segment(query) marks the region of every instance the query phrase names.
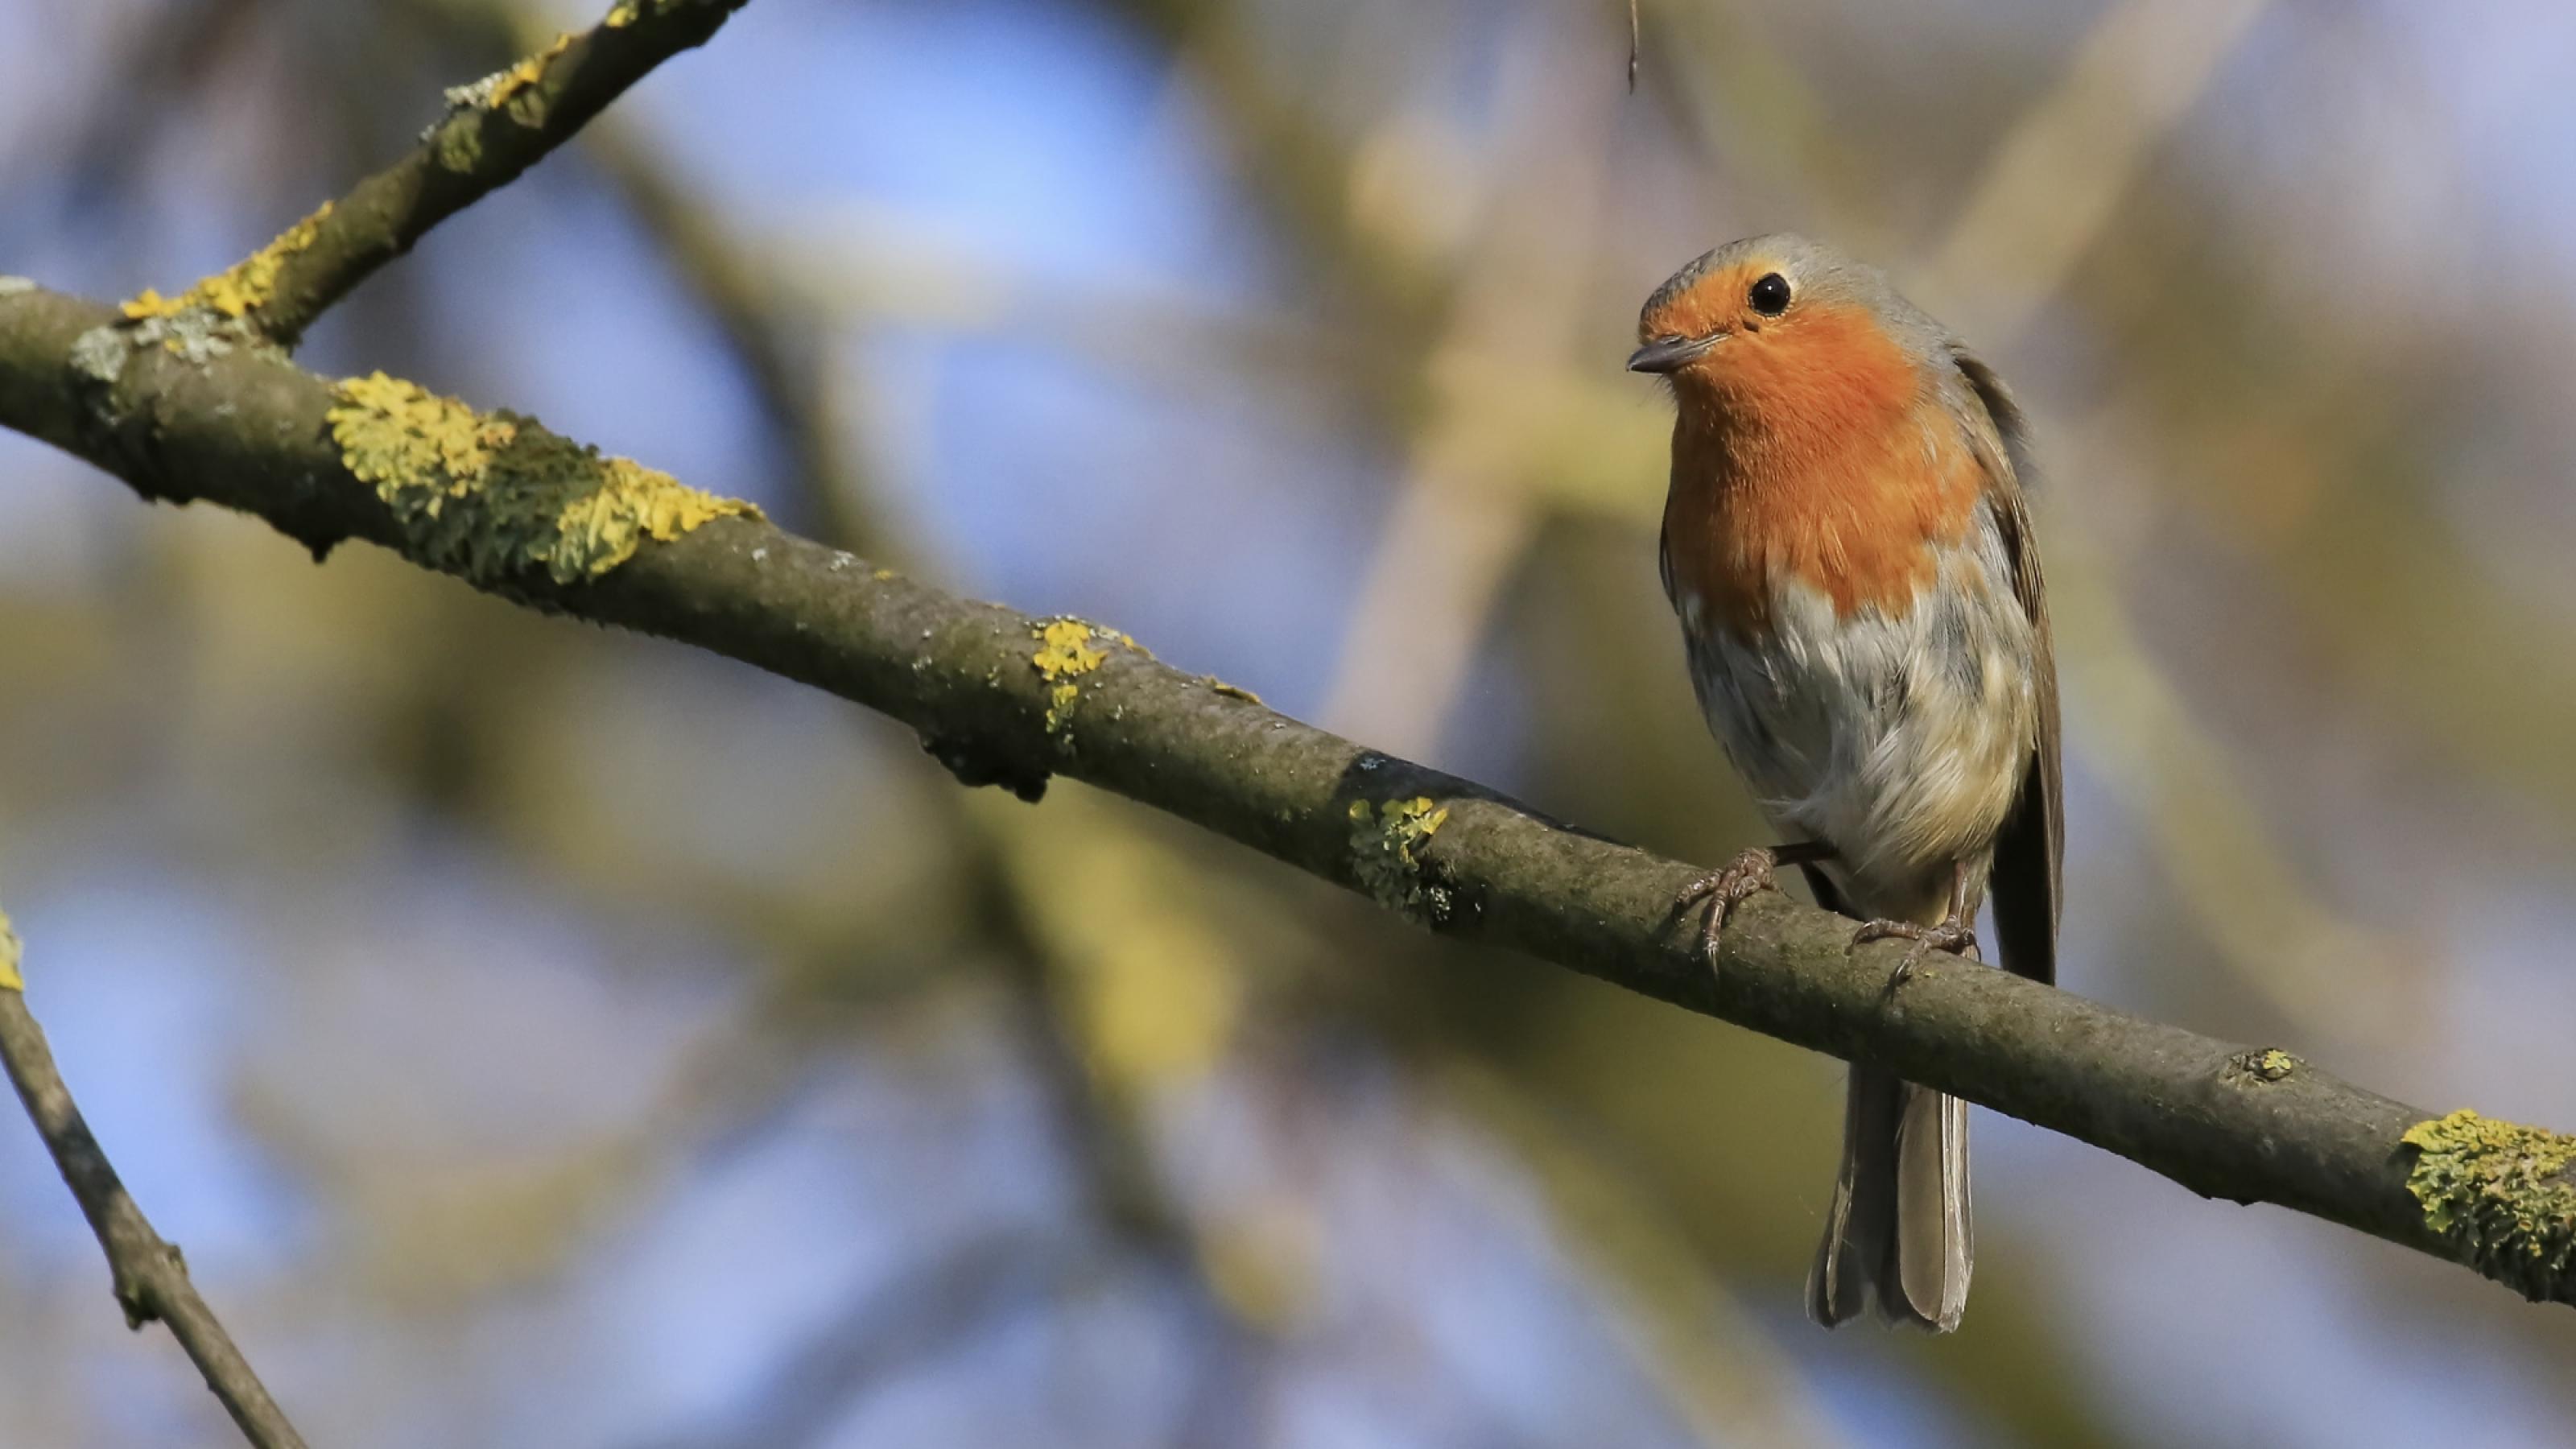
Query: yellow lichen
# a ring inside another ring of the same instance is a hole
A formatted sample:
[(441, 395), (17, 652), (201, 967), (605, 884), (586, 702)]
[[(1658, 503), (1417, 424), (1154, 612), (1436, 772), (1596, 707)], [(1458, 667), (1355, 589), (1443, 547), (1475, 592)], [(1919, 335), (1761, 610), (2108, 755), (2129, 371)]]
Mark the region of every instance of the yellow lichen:
[(327, 415), (345, 466), (392, 507), (411, 557), (482, 583), (535, 567), (563, 585), (604, 574), (633, 556), (646, 538), (667, 543), (719, 516), (760, 516), (749, 503), (703, 493), (629, 459), (606, 457), (512, 413), (479, 414), (464, 404), (380, 373), (336, 385), (339, 402)]
[(486, 108), (497, 111), (503, 108), (515, 97), (539, 81), (548, 65), (572, 45), (576, 37), (569, 32), (562, 32), (544, 49), (526, 57), (494, 78), (484, 102)]
[(1098, 668), (1107, 658), (1106, 652), (1092, 645), (1095, 637), (1133, 643), (1124, 636), (1075, 619), (1056, 619), (1040, 626), (1032, 633), (1039, 646), (1032, 656), (1032, 664), (1042, 678), (1054, 683), (1044, 723), (1048, 733), (1059, 733), (1071, 717), (1072, 708), (1081, 695), (1075, 679)]
[(1259, 696), (1252, 691), (1211, 676), (1203, 676), (1203, 680), (1212, 691), (1219, 695), (1258, 705), (1263, 703)]
[(608, 13), (603, 23), (607, 28), (623, 28), (633, 23), (638, 17), (638, 8), (633, 0), (620, 0)]
[(285, 260), (311, 246), (334, 206), (327, 201), (268, 244), (226, 271), (204, 278), (176, 297), (165, 297), (149, 287), (120, 306), (129, 321), (172, 316), (202, 305), (228, 318), (241, 319), (270, 301)]
[(0, 912), (0, 990), (24, 991), (24, 983), (20, 968), (22, 948), (13, 926), (5, 912)]
[(1447, 888), (1425, 880), (1425, 865), (1418, 853), (1448, 818), (1449, 810), (1425, 796), (1403, 801), (1354, 801), (1349, 808), (1350, 840), (1354, 856), (1354, 871), (1360, 884), (1380, 905), (1429, 924), (1445, 919), (1451, 902)]
[(1043, 677), (1051, 681), (1079, 676), (1097, 668), (1107, 657), (1105, 651), (1092, 647), (1091, 641), (1096, 631), (1092, 625), (1075, 619), (1058, 619), (1039, 626), (1034, 635), (1041, 645), (1031, 661)]
[(2576, 1260), (2576, 1137), (2485, 1118), (2465, 1109), (2411, 1126), (2400, 1141), (2417, 1154), (2406, 1185), (2424, 1210), (2426, 1224), (2477, 1270), (2536, 1300), (2569, 1297), (2571, 1263)]

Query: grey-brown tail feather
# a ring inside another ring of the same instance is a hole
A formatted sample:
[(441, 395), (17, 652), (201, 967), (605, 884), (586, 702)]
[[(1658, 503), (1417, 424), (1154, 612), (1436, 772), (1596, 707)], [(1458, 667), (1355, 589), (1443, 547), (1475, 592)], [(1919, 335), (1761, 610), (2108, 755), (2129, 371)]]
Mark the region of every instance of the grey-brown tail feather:
[(1944, 1332), (1955, 1327), (1964, 1307), (1973, 1257), (1965, 1103), (1905, 1082), (1882, 1069), (1855, 1062), (1849, 1077), (1843, 1154), (1826, 1228), (1808, 1283), (1808, 1310), (1814, 1321), (1830, 1328), (1858, 1315), (1874, 1300), (1890, 1321)]

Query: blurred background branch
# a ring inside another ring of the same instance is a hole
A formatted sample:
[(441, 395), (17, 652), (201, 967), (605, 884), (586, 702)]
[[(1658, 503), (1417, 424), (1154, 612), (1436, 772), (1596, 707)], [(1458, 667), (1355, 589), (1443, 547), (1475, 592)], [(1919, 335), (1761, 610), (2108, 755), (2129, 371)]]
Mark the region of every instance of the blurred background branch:
[[(2074, 773), (2069, 981), (2157, 1016), (2317, 1051), (2370, 1079), (2548, 1121), (2576, 1116), (2553, 1027), (2575, 1008), (2547, 967), (2576, 853), (2563, 498), (2572, 281), (2555, 208), (2567, 20), (2536, 6), (2446, 16), (2291, 6), (1646, 4), (1638, 97), (1621, 100), (1628, 7), (765, 1), (605, 116), (669, 187), (658, 224), (600, 166), (541, 167), (323, 320), (310, 356), (518, 405), (844, 540), (806, 480), (832, 474), (923, 577), (1107, 618), (1304, 716), (1426, 719), (1425, 754), (1618, 835), (1713, 859), (1756, 828), (1695, 721), (1650, 563), (1666, 415), (1616, 374), (1637, 300), (1679, 260), (1724, 237), (1792, 225), (1889, 264), (1926, 300), (1955, 266), (1994, 298), (1937, 307), (2004, 367), (2040, 419)], [(1031, 1032), (1060, 1029), (1081, 1078), (1112, 1081), (1219, 1300), (1255, 1305), (1238, 1431), (1252, 1442), (1730, 1442), (1722, 1360), (1795, 1375), (1791, 1429), (1871, 1443), (2368, 1443), (2395, 1435), (2544, 1443), (2575, 1407), (2555, 1320), (2319, 1225), (2219, 1211), (2006, 1121), (1985, 1124), (1979, 1312), (1956, 1342), (1810, 1337), (1787, 1316), (1831, 1165), (1832, 1073), (1806, 1054), (1549, 971), (1492, 966), (1080, 791), (989, 813), (992, 849), (1054, 919), (1047, 1028), (947, 785), (902, 734), (671, 652), (559, 630), (361, 554), (307, 570), (253, 529), (121, 505), (47, 452), (0, 453), (14, 480), (2, 531), (0, 850), (60, 969), (48, 1022), (95, 1115), (275, 1374), (334, 1382), (322, 1439), (628, 1444), (753, 1422), (789, 1364), (982, 1244), (1104, 1231)], [(0, 9), (0, 266), (110, 296), (224, 267), (298, 209), (409, 146), (444, 90), (599, 14), (553, 7), (529, 45), (472, 43), (426, 7), (115, 0)], [(1040, 1270), (811, 1422), (834, 1442), (1152, 1442), (1190, 1420), (1209, 1290), (1106, 1235), (1090, 1292)], [(35, 1152), (0, 1169), (38, 1193), (0, 1259), (0, 1393), (33, 1443), (210, 1438), (153, 1358), (81, 1334), (95, 1245), (51, 1235), (52, 1167)], [(1686, 1256), (1631, 1270), (1614, 1226), (1555, 1188), (1550, 1155), (1449, 1081), (1460, 1061), (1562, 1128)], [(1414, 523), (1435, 440), (1472, 443), (1464, 517), (1518, 544)], [(719, 225), (772, 333), (743, 340), (678, 232)], [(1376, 604), (1390, 578), (1430, 598), (1492, 597), (1414, 628)], [(1131, 941), (1066, 896), (1163, 908)], [(1339, 657), (1364, 640), (1407, 665), (1369, 675)], [(1395, 526), (1466, 558), (1382, 546)]]

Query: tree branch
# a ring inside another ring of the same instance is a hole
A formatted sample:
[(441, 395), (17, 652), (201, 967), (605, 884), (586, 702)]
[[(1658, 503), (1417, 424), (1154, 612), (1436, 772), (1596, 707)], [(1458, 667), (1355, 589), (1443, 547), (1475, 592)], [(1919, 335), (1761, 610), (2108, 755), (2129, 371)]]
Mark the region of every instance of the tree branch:
[[(1847, 949), (1848, 921), (1769, 895), (1738, 912), (1712, 973), (1667, 909), (1691, 868), (1557, 824), (1486, 788), (1372, 751), (1266, 710), (1240, 691), (1160, 663), (1120, 634), (964, 600), (742, 515), (658, 511), (659, 532), (616, 518), (612, 483), (566, 493), (566, 469), (631, 479), (634, 465), (574, 453), (523, 418), (387, 404), (406, 384), (331, 384), (260, 348), (201, 347), (136, 326), (102, 304), (0, 281), (0, 420), (97, 464), (151, 498), (211, 501), (258, 515), (320, 554), (344, 538), (366, 539), (528, 605), (695, 644), (882, 711), (910, 724), (961, 777), (1034, 791), (1059, 772), (1178, 815), (1386, 905), (1442, 933), (1515, 948), (1663, 1000), (1846, 1059), (1856, 1057), (2140, 1162), (2207, 1196), (2290, 1206), (2477, 1269), (2533, 1297), (2576, 1302), (2576, 1140), (2459, 1114), (2442, 1119), (2344, 1083), (2281, 1052), (2252, 1051), (2131, 1016), (1997, 970), (1935, 963), (1887, 997), (1898, 946)], [(630, 548), (565, 565), (573, 531), (604, 528)]]
[(261, 1449), (302, 1449), (305, 1444), (192, 1283), (180, 1251), (157, 1234), (129, 1193), (84, 1120), (56, 1066), (43, 1033), (26, 1004), (18, 970), (19, 944), (5, 917), (0, 917), (0, 1060), (64, 1180), (78, 1202), (110, 1264), (115, 1295), (132, 1329), (156, 1320), (166, 1324), (247, 1439)]
[(579, 35), (562, 33), (551, 45), (474, 85), (450, 90), (448, 112), (428, 128), (410, 153), (303, 220), (243, 262), (170, 299), (148, 291), (127, 306), (128, 315), (170, 315), (198, 303), (250, 324), (261, 336), (289, 348), (323, 312), (385, 264), (405, 254), (435, 225), (511, 181), (573, 135), (624, 91), (670, 56), (703, 43), (747, 0), (618, 0), (602, 23)]

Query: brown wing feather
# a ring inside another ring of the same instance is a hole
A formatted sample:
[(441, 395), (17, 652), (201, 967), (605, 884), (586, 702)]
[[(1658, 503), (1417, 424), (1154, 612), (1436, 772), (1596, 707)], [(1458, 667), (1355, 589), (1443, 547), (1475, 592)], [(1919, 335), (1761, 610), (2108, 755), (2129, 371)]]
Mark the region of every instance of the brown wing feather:
[(1974, 439), (1990, 483), (1988, 497), (2013, 566), (2014, 591), (2034, 629), (2037, 702), (2036, 747), (2019, 791), (1998, 837), (1990, 884), (2001, 962), (2007, 969), (2043, 982), (2054, 983), (2057, 930), (2061, 913), (2063, 832), (2060, 727), (2052, 638), (2040, 564), (2023, 497), (2018, 466), (2026, 460), (2027, 429), (2023, 416), (1994, 370), (1963, 347), (1953, 343), (1952, 355), (1991, 426), (1991, 433)]

